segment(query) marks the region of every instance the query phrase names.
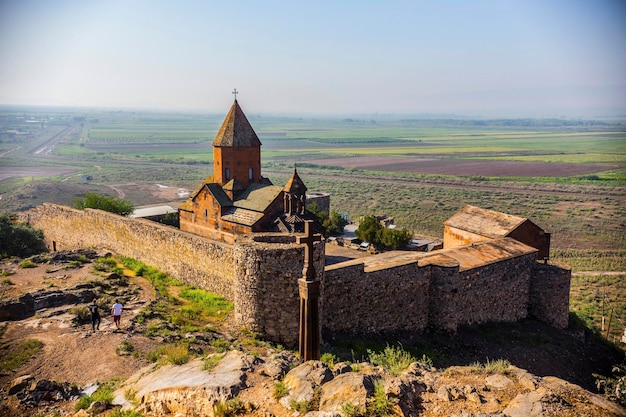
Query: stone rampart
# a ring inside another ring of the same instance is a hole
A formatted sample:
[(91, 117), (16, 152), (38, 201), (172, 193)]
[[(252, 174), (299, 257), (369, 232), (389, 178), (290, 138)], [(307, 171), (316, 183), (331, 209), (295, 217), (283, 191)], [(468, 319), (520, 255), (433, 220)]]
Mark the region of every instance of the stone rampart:
[(482, 266), (464, 270), (454, 271), (450, 269), (435, 268), (432, 275), (430, 290), (430, 324), (433, 328), (444, 329), (448, 331), (455, 331), (459, 326), (500, 321), (515, 321), (527, 317), (530, 282), (530, 278), (536, 258), (535, 253), (505, 259)]
[[(557, 266), (536, 263), (536, 250), (511, 239), (495, 244), (487, 242), (462, 249), (446, 249), (430, 253), (402, 252), (346, 262), (324, 268), (324, 242), (317, 242), (313, 255), (317, 278), (321, 280), (320, 323), (324, 331), (362, 335), (421, 331), (427, 328), (455, 331), (460, 325), (499, 321), (515, 321), (528, 316), (533, 316), (558, 328), (567, 328), (571, 271)], [(238, 325), (264, 335), (270, 340), (291, 345), (297, 343), (299, 320), (299, 299), (298, 280), (302, 274), (305, 247), (296, 244), (294, 235), (265, 233), (237, 237), (233, 245), (215, 241), (142, 219), (132, 219), (97, 210), (80, 210), (53, 204), (45, 204), (17, 216), (43, 232), (48, 246), (56, 250), (97, 247), (139, 260), (160, 270), (187, 284), (219, 294), (235, 302), (235, 317)]]
[[(304, 246), (295, 245), (295, 236), (280, 234), (254, 234), (256, 235), (238, 237), (235, 243), (234, 263), (235, 267), (235, 315), (237, 322), (251, 330), (265, 335), (272, 340), (290, 345), (296, 344), (298, 340), (299, 314), (299, 300), (298, 279), (302, 277), (302, 272), (304, 265)], [(313, 257), (317, 279), (321, 279), (324, 268), (324, 241), (315, 244)]]
[(380, 334), (402, 332), (418, 332), (424, 330), (428, 324), (428, 309), (430, 268), (420, 268), (416, 262), (382, 268), (365, 272), (363, 262), (351, 261), (340, 265), (327, 267), (321, 286), (322, 306), (322, 320), (324, 331), (357, 334)]
[(568, 327), (569, 313), (569, 300), (571, 276), (571, 269), (566, 268), (553, 264), (535, 263), (531, 281), (529, 300), (529, 315), (547, 323), (556, 328), (563, 329)]
[(234, 295), (233, 284), (234, 277), (233, 260), (233, 246), (220, 242), (212, 241), (168, 226), (142, 219), (133, 219), (103, 211), (90, 209), (78, 210), (69, 207), (47, 203), (19, 215), (21, 221), (28, 221), (34, 228), (43, 229), (46, 243), (50, 249), (59, 250), (94, 247), (107, 249), (118, 254), (136, 259), (160, 270), (185, 283), (217, 293), (232, 300)]

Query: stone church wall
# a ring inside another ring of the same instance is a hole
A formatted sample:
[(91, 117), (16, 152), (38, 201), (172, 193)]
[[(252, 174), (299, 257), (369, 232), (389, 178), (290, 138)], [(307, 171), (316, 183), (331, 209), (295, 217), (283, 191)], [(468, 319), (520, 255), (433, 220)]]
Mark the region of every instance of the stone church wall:
[(429, 319), (431, 327), (454, 332), (458, 326), (500, 321), (516, 321), (527, 317), (531, 274), (535, 263), (535, 253), (507, 259), (480, 267), (456, 271), (450, 268), (441, 268), (435, 267), (431, 278)]
[(417, 262), (365, 272), (363, 262), (351, 261), (340, 265), (327, 267), (321, 286), (322, 302), (322, 320), (324, 331), (353, 334), (380, 334), (402, 332), (418, 332), (424, 330), (428, 324), (429, 279), (430, 268), (419, 268)]
[(552, 264), (535, 263), (534, 268), (534, 272), (531, 277), (529, 311), (529, 315), (547, 323), (556, 328), (563, 329), (568, 327), (569, 315), (569, 300), (571, 276), (571, 270)]
[[(299, 323), (299, 300), (298, 279), (302, 277), (302, 272), (304, 265), (304, 246), (294, 245), (296, 236), (280, 234), (264, 234), (258, 235), (238, 237), (235, 244), (235, 318), (238, 323), (251, 330), (265, 335), (272, 340), (289, 345), (297, 344)], [(313, 256), (317, 278), (321, 279), (324, 266), (324, 242), (316, 242)]]
[(69, 207), (46, 203), (20, 215), (20, 220), (28, 222), (35, 228), (44, 230), (44, 235), (49, 248), (59, 250), (94, 247), (106, 249), (121, 255), (133, 258), (158, 269), (187, 284), (199, 287), (219, 294), (232, 300), (234, 295), (233, 284), (234, 277), (233, 260), (233, 245), (213, 241), (167, 226), (141, 219), (133, 219), (98, 210), (87, 209), (77, 210)]

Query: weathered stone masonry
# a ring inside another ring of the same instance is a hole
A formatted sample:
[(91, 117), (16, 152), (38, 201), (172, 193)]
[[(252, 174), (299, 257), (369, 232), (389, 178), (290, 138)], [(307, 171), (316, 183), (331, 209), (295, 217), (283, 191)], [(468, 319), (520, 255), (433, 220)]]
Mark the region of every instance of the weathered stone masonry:
[[(536, 262), (536, 250), (509, 238), (428, 253), (412, 252), (389, 253), (329, 266), (324, 270), (324, 242), (316, 243), (313, 257), (317, 276), (321, 279), (320, 320), (324, 332), (353, 333), (361, 335), (420, 331), (431, 328), (453, 331), (460, 325), (497, 321), (515, 321), (530, 315), (558, 328), (567, 327), (568, 319), (570, 270)], [(238, 324), (280, 343), (293, 344), (297, 342), (299, 306), (297, 279), (302, 276), (304, 248), (296, 244), (294, 235), (269, 233), (238, 237), (232, 245), (211, 240), (149, 221), (128, 218), (97, 210), (79, 210), (52, 204), (46, 204), (19, 215), (20, 219), (43, 231), (48, 245), (58, 250), (99, 246), (121, 255), (132, 257), (157, 268), (186, 283), (220, 294), (233, 301)]]
[(24, 213), (20, 213), (20, 220), (29, 222), (33, 227), (43, 230), (47, 246), (59, 250), (82, 248), (103, 248), (124, 256), (134, 258), (154, 267), (188, 284), (220, 294), (229, 299), (233, 300), (233, 246), (220, 242), (216, 242), (167, 226), (145, 220), (129, 218), (98, 210), (87, 209), (77, 210), (69, 207), (52, 204), (44, 204)]

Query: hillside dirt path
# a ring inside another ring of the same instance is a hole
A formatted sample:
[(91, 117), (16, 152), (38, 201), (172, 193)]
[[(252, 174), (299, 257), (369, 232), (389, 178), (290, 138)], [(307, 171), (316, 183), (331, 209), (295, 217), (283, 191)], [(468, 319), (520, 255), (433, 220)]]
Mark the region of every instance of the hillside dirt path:
[[(137, 289), (136, 293), (129, 302), (125, 303), (120, 330), (116, 329), (109, 311), (100, 311), (102, 320), (99, 331), (92, 332), (90, 324), (75, 326), (72, 321), (75, 316), (71, 311), (72, 306), (66, 306), (39, 311), (35, 316), (17, 321), (10, 321), (3, 323), (4, 331), (0, 339), (0, 343), (8, 346), (9, 350), (28, 339), (38, 339), (44, 343), (43, 350), (21, 367), (7, 374), (0, 375), (0, 387), (6, 387), (11, 380), (19, 376), (32, 374), (41, 379), (76, 383), (80, 386), (98, 381), (102, 382), (115, 377), (125, 378), (147, 364), (131, 355), (123, 356), (116, 351), (124, 340), (129, 340), (137, 351), (146, 353), (157, 347), (155, 342), (139, 334), (132, 332), (130, 320), (136, 316), (141, 309), (155, 297), (154, 290), (146, 279), (139, 277), (132, 277), (131, 282)], [(61, 289), (70, 288), (89, 279), (89, 263), (80, 268), (68, 270), (51, 275), (45, 271), (50, 269), (50, 264), (28, 269), (16, 269), (16, 274), (9, 276), (14, 285), (9, 285), (2, 294), (2, 299), (40, 290)]]

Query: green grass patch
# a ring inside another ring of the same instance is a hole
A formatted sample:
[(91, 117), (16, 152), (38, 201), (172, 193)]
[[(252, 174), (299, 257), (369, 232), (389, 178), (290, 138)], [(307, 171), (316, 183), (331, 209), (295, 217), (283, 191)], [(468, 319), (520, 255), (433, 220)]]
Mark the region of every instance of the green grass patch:
[(213, 318), (222, 319), (233, 310), (234, 304), (228, 301), (219, 295), (200, 289), (189, 287), (185, 287), (179, 294), (180, 297), (192, 302), (193, 306), (189, 307), (185, 310), (186, 314), (193, 315), (197, 314), (200, 310), (204, 314)]
[(41, 351), (44, 345), (42, 341), (35, 339), (27, 339), (21, 343), (13, 350), (6, 352), (2, 351), (2, 357), (0, 360), (0, 372), (10, 372), (18, 368), (27, 362), (31, 358)]

